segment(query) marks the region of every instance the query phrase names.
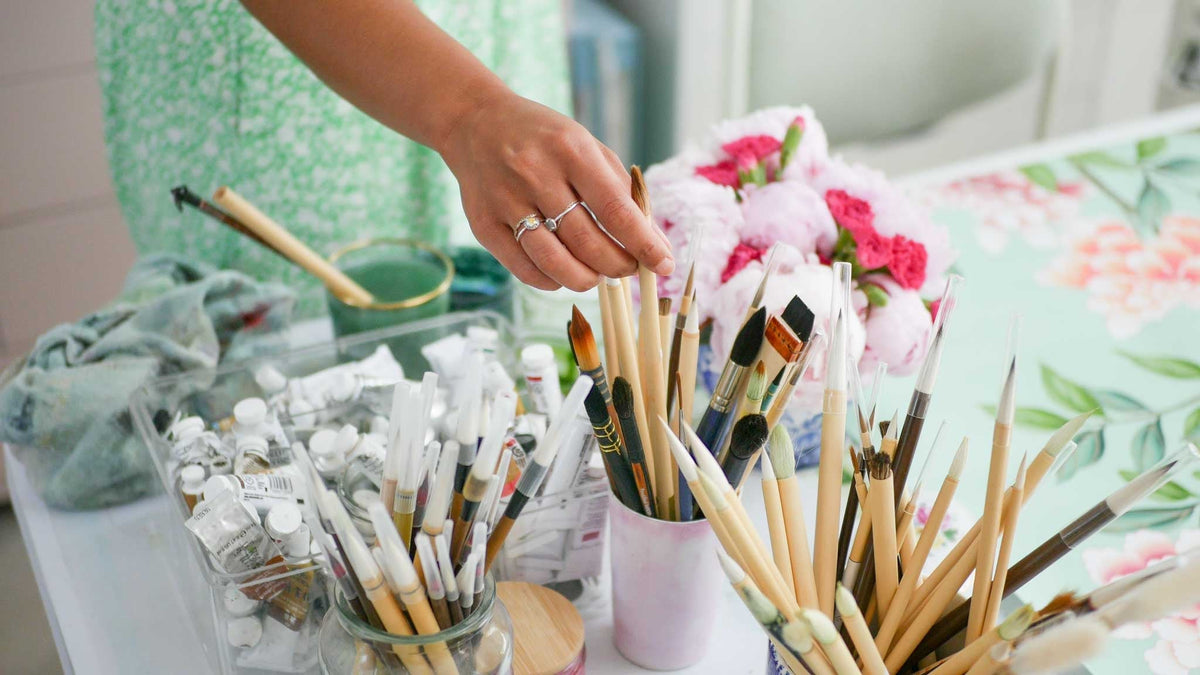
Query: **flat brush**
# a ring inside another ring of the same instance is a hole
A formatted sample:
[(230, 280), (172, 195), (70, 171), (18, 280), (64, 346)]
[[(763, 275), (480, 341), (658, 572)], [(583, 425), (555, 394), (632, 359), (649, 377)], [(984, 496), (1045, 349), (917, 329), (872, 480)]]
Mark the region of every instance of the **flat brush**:
[(633, 387), (624, 377), (619, 377), (614, 380), (612, 393), (614, 406), (625, 443), (625, 449), (643, 512), (650, 517), (658, 517), (651, 484), (648, 478), (643, 447), (641, 441), (642, 437), (635, 414), (635, 405)]
[(803, 345), (810, 338), (815, 318), (813, 313), (799, 296), (793, 296), (781, 314), (770, 318), (766, 324), (763, 342), (756, 357), (764, 362), (768, 377), (773, 378), (781, 372), (785, 365), (793, 360)]
[[(1159, 488), (1180, 471), (1195, 464), (1200, 458), (1200, 450), (1194, 444), (1185, 443), (1183, 447), (1165, 458), (1110, 495), (1057, 533), (1009, 568), (1002, 597), (1007, 597), (1085, 540), (1124, 513), (1136, 503)], [(942, 618), (928, 633), (913, 653), (919, 658), (931, 651), (965, 628), (970, 610), (970, 601), (965, 601)]]
[(757, 412), (741, 418), (733, 427), (729, 448), (725, 458), (721, 463), (721, 468), (732, 486), (740, 486), (752, 461), (756, 460), (768, 438), (768, 429), (765, 417)]
[(632, 472), (624, 455), (621, 441), (614, 423), (597, 388), (593, 387), (589, 391), (584, 401), (584, 406), (593, 428), (612, 490), (622, 504), (637, 512), (644, 513)]
[(746, 378), (762, 343), (766, 317), (766, 308), (759, 308), (743, 325), (734, 341), (729, 358), (715, 386), (707, 408), (696, 430), (701, 441), (710, 449), (719, 449), (732, 422), (735, 395)]
[(782, 417), (795, 389), (806, 373), (815, 355), (821, 352), (827, 342), (826, 336), (821, 333), (815, 333), (809, 341), (805, 344), (793, 365), (785, 382), (773, 399), (770, 407), (767, 411), (766, 415), (769, 426), (775, 426)]

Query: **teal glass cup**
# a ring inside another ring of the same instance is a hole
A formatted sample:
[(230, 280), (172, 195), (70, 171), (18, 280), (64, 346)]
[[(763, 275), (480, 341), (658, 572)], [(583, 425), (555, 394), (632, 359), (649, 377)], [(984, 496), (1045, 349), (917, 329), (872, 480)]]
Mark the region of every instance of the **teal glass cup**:
[(374, 302), (362, 303), (338, 296), (327, 288), (326, 296), (335, 336), (340, 337), (447, 314), (450, 307), (450, 290), (455, 274), (454, 262), (444, 252), (423, 242), (397, 238), (375, 238), (352, 243), (333, 253), (329, 258), (330, 262), (374, 296)]

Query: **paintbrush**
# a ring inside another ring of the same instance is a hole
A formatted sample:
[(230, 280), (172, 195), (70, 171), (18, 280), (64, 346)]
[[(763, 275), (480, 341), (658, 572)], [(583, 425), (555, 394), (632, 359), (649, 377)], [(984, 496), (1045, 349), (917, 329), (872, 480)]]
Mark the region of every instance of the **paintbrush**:
[(845, 420), (847, 400), (847, 326), (849, 306), (850, 264), (839, 262), (833, 265), (835, 282), (831, 300), (830, 317), (833, 325), (827, 357), (827, 364), (822, 411), (820, 456), (818, 466), (818, 478), (816, 524), (814, 535), (813, 566), (819, 601), (819, 608), (829, 616), (833, 614), (837, 567), (838, 520), (845, 435)]
[(646, 468), (644, 451), (641, 442), (643, 435), (638, 428), (638, 422), (635, 415), (634, 387), (623, 377), (618, 377), (613, 384), (613, 401), (625, 444), (625, 449), (643, 512), (650, 517), (660, 517), (653, 495), (653, 488)]
[(402, 446), (398, 440), (404, 427), (404, 416), (415, 407), (412, 402), (413, 388), (408, 382), (403, 381), (396, 384), (393, 390), (391, 413), (388, 420), (388, 445), (382, 473), (380, 496), (383, 503), (389, 512), (393, 511), (396, 491), (404, 460), (404, 454), (408, 448)]
[(785, 365), (793, 360), (798, 352), (810, 338), (815, 318), (814, 314), (799, 296), (793, 296), (781, 314), (777, 316), (771, 316), (765, 325), (763, 342), (756, 357), (764, 362), (768, 376), (773, 378), (780, 373)]
[(609, 378), (614, 378), (620, 375), (617, 339), (613, 322), (612, 298), (611, 287), (608, 279), (602, 278), (597, 287), (601, 315), (604, 350), (604, 361), (606, 372)]
[(730, 355), (715, 386), (708, 405), (696, 430), (705, 447), (719, 449), (731, 424), (734, 413), (735, 396), (743, 381), (747, 379), (762, 341), (766, 317), (766, 308), (760, 308), (743, 324), (733, 343)]
[(817, 642), (832, 665), (836, 675), (862, 675), (862, 671), (858, 667), (853, 656), (829, 617), (814, 609), (805, 608), (801, 610), (801, 615), (806, 623), (811, 635)]
[(872, 640), (870, 630), (863, 617), (852, 593), (843, 585), (839, 583), (836, 590), (835, 603), (844, 625), (855, 647), (862, 662), (864, 675), (888, 675), (882, 656)]
[(988, 652), (1001, 643), (1011, 643), (1023, 634), (1037, 615), (1032, 606), (1024, 605), (1006, 618), (1002, 624), (984, 633), (980, 638), (970, 642), (931, 671), (928, 675), (963, 675)]
[(956, 304), (962, 277), (954, 274), (948, 276), (945, 289), (938, 306), (938, 311), (931, 330), (932, 338), (918, 374), (916, 385), (912, 394), (897, 448), (897, 454), (894, 460), (894, 480), (898, 494), (905, 487), (908, 473), (919, 440), (925, 417), (929, 407), (940, 364), (947, 327)]
[[(885, 362), (881, 362), (877, 365), (871, 402), (864, 400), (860, 376), (854, 364), (848, 364), (849, 381), (851, 385), (863, 456), (868, 457), (874, 452), (871, 432), (875, 410), (874, 402), (887, 367)], [(838, 545), (837, 574), (839, 579), (845, 579), (845, 566), (854, 527), (855, 517), (859, 507), (859, 497), (857, 489), (852, 489), (849, 494), (839, 530)], [(866, 474), (866, 461), (859, 462), (852, 445), (847, 447), (855, 473)]]
[(868, 494), (874, 526), (872, 532), (876, 577), (875, 589), (880, 616), (887, 615), (898, 586), (897, 549), (891, 459), (898, 437), (897, 415), (888, 428), (888, 432), (883, 438), (880, 449), (869, 462), (868, 468), (871, 480)]
[(917, 543), (909, 566), (905, 567), (904, 574), (893, 600), (892, 607), (883, 616), (875, 638), (875, 645), (880, 652), (886, 652), (889, 648), (904, 615), (905, 610), (921, 576), (921, 571), (938, 536), (940, 529), (938, 524), (942, 523), (955, 494), (964, 468), (968, 450), (968, 441), (964, 436), (928, 516), (927, 523)]
[(1014, 675), (1038, 675), (1061, 672), (1077, 666), (1101, 654), (1106, 646), (1111, 630), (1097, 616), (1085, 616), (1064, 622), (1040, 634), (1021, 641), (1011, 655), (1007, 670)]
[[(1072, 550), (1082, 542), (1124, 513), (1136, 503), (1159, 488), (1180, 471), (1200, 460), (1200, 449), (1190, 443), (1185, 443), (1183, 447), (1165, 458), (1110, 495), (1057, 533), (1009, 568), (1002, 598), (1020, 589), (1031, 579)], [(970, 608), (970, 601), (962, 603), (938, 622), (921, 643), (915, 654), (922, 656), (952, 637), (966, 626)], [(1026, 487), (1031, 480), (1027, 472)]]
[[(451, 541), (451, 561), (461, 561), (463, 548), (481, 502), (486, 493), (490, 479), (494, 472), (509, 427), (515, 414), (516, 404), (516, 393), (502, 390), (496, 393), (490, 411), (490, 418), (488, 427), (462, 491), (463, 498), (462, 507), (454, 523)], [(560, 414), (554, 420), (563, 419), (564, 415)]]
[(721, 463), (721, 468), (731, 485), (740, 485), (753, 462), (761, 451), (768, 438), (768, 429), (764, 415), (754, 413), (741, 418), (734, 426), (730, 436), (731, 440), (726, 456)]
[(644, 515), (635, 481), (631, 470), (623, 452), (621, 441), (613, 420), (610, 416), (598, 388), (593, 387), (588, 392), (584, 402), (584, 407), (591, 422), (611, 488), (619, 501), (627, 507)]
[(520, 513), (531, 498), (536, 495), (559, 449), (565, 429), (573, 422), (590, 391), (594, 391), (591, 379), (586, 375), (580, 375), (564, 398), (559, 414), (555, 417), (526, 465), (515, 490), (510, 497), (503, 516), (497, 523), (488, 541), (485, 564), (485, 569), (489, 569)]
[[(761, 406), (767, 383), (763, 362), (759, 360), (751, 372), (745, 391), (736, 409), (735, 423), (749, 415), (761, 413)], [(729, 440), (717, 455), (719, 461), (724, 463), (728, 455)]]
[(809, 547), (806, 522), (801, 501), (799, 483), (795, 475), (795, 459), (793, 443), (784, 425), (777, 425), (770, 432), (768, 453), (780, 501), (787, 546), (788, 568), (784, 573), (791, 575), (796, 597), (801, 607), (818, 608), (818, 597), (812, 567), (812, 559)]
[(775, 269), (779, 244), (772, 244), (767, 254), (767, 259), (763, 267), (763, 274), (752, 298), (747, 308), (746, 314), (743, 320), (743, 324), (750, 319), (750, 317), (762, 307), (762, 303), (767, 285)]
[(769, 426), (774, 427), (782, 417), (793, 393), (800, 380), (804, 377), (813, 358), (822, 351), (828, 341), (824, 333), (816, 332), (804, 346), (791, 368), (790, 374), (772, 401), (771, 406), (766, 414)]
[(191, 190), (185, 185), (180, 185), (170, 190), (176, 208), (182, 213), (184, 203), (192, 207), (204, 214), (236, 231), (291, 262), (282, 252), (238, 220), (215, 205), (205, 200)]
[(763, 455), (761, 463), (762, 474), (761, 483), (773, 562), (783, 578), (790, 593), (796, 597), (795, 583), (791, 570), (788, 545), (787, 531), (785, 525), (777, 480), (771, 464), (770, 453)]
[(483, 355), (477, 351), (467, 356), (467, 361), (459, 388), (461, 395), (459, 402), (459, 414), (455, 436), (459, 449), (449, 518), (456, 518), (461, 509), (462, 499), (462, 491), (478, 448), (479, 430), (485, 402), (483, 396)]
[(775, 646), (777, 652), (794, 673), (809, 672), (811, 669), (798, 647), (787, 644), (783, 636), (783, 629), (786, 624), (786, 619), (775, 605), (762, 594), (739, 565), (723, 551), (718, 548), (717, 553), (722, 568), (733, 588)]
[(1011, 497), (1002, 514), (1002, 541), (996, 559), (994, 576), (990, 586), (985, 613), (984, 626), (993, 625), (998, 617), (1002, 594), (1006, 583), (1007, 570), (1019, 519), (1020, 506), (1023, 496), (1026, 473), (1026, 458), (1023, 457), (1019, 466), (1017, 475), (1010, 489)]
[[(611, 305), (621, 367), (621, 376), (630, 387), (631, 401), (627, 411), (632, 413), (635, 423), (627, 425), (621, 418), (624, 413), (615, 404), (616, 378), (612, 384), (615, 407), (627, 453), (632, 453), (636, 450), (641, 454), (635, 462), (634, 456), (629, 457), (636, 478), (639, 464), (653, 496), (654, 475), (656, 470), (655, 459), (650, 452), (651, 439), (642, 391), (636, 344), (632, 331), (632, 324), (619, 282), (609, 279), (610, 298), (614, 299)], [(637, 442), (628, 436), (630, 431), (637, 434)], [(656, 503), (654, 513), (659, 513)], [(662, 517), (668, 516), (664, 510)]]
[[(668, 354), (667, 381), (671, 383), (680, 372), (680, 361), (683, 335), (692, 307), (692, 302), (694, 298), (694, 283), (696, 255), (703, 237), (703, 229), (698, 229), (692, 233), (692, 238), (689, 248), (689, 257), (688, 272), (683, 290), (680, 296), (679, 309), (675, 317), (670, 346), (666, 353)], [(668, 393), (668, 409), (673, 410), (679, 403), (672, 388)]]
[[(660, 360), (662, 361), (664, 378), (669, 379), (671, 373), (668, 358), (670, 352), (673, 335), (671, 315), (672, 302), (670, 298), (659, 298), (658, 303), (659, 335), (661, 341), (660, 350)], [(668, 401), (667, 408), (669, 409), (670, 397), (668, 393)]]
[(680, 344), (679, 364), (677, 369), (680, 382), (678, 409), (682, 411), (679, 422), (692, 423), (693, 403), (696, 384), (699, 344), (699, 321), (700, 313), (693, 293), (691, 305), (684, 326)]
[(1004, 510), (1003, 502), (1007, 467), (1007, 461), (1015, 410), (1016, 364), (1016, 338), (1020, 320), (1014, 316), (1010, 329), (1010, 356), (994, 424), (992, 448), (983, 513), (981, 518), (980, 543), (977, 553), (972, 601), (967, 633), (968, 642), (975, 639), (990, 627), (986, 625), (986, 610), (991, 580), (993, 575), (997, 540), (999, 535), (1001, 517)]
[(572, 318), (568, 323), (568, 336), (575, 359), (581, 373), (590, 377), (608, 411), (609, 416), (615, 419), (615, 410), (612, 405), (612, 396), (605, 370), (602, 364), (592, 328), (576, 305), (572, 305)]

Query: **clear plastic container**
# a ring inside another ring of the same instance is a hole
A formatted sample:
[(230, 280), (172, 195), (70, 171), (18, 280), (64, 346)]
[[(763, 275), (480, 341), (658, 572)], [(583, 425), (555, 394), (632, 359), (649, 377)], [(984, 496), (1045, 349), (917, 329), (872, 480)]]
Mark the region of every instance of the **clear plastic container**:
[(400, 661), (423, 663), (428, 667), (431, 658), (445, 658), (447, 651), (460, 675), (484, 675), (511, 673), (514, 647), (511, 619), (497, 596), (493, 578), (488, 574), (479, 606), (460, 623), (436, 634), (425, 636), (398, 636), (378, 630), (359, 619), (339, 592), (334, 610), (327, 613), (320, 630), (319, 649), (321, 672), (327, 675), (362, 675), (412, 672)]
[[(175, 412), (200, 416), (211, 422), (229, 416), (237, 402), (248, 397), (269, 397), (253, 377), (263, 365), (270, 365), (288, 377), (298, 377), (370, 355), (378, 346), (387, 344), (410, 378), (430, 368), (419, 348), (447, 335), (463, 333), (469, 326), (481, 326), (499, 331), (499, 344), (505, 347), (496, 356), (509, 372), (514, 372), (518, 349), (510, 324), (502, 317), (489, 311), (448, 315), (339, 339), (333, 342), (211, 369), (200, 369), (154, 379), (133, 394), (130, 405), (133, 421), (149, 452), (173, 508), (163, 514), (171, 521), (164, 524), (169, 568), (198, 635), (204, 636), (204, 647), (213, 670), (225, 673), (317, 672), (316, 656), (298, 643), (296, 655), (289, 668), (246, 666), (245, 650), (231, 645), (226, 635), (230, 618), (221, 601), (227, 587), (241, 587), (311, 573), (313, 565), (323, 565), (321, 557), (294, 559), (239, 575), (224, 572), (183, 524), (190, 515), (172, 463), (170, 445), (161, 434)], [(309, 597), (309, 619), (318, 621), (331, 603), (324, 573), (317, 573)]]

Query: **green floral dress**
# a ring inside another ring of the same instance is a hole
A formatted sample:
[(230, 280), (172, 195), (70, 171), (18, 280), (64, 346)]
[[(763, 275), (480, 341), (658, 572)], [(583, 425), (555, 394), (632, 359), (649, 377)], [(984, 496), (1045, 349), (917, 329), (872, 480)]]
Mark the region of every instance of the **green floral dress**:
[[(122, 211), (139, 253), (170, 251), (282, 282), (300, 291), (302, 314), (315, 314), (322, 302), (313, 279), (270, 252), (193, 211), (176, 212), (168, 192), (183, 182), (205, 197), (221, 184), (229, 185), (323, 254), (358, 238), (377, 235), (412, 236), (438, 245), (474, 243), (462, 211), (456, 181), (437, 153), (382, 126), (332, 92), (235, 0), (99, 0), (96, 7), (96, 37), (109, 165)], [(421, 0), (417, 3), (430, 18), (469, 49), (520, 94), (565, 112), (570, 104), (561, 0), (472, 0), (468, 2)]]

